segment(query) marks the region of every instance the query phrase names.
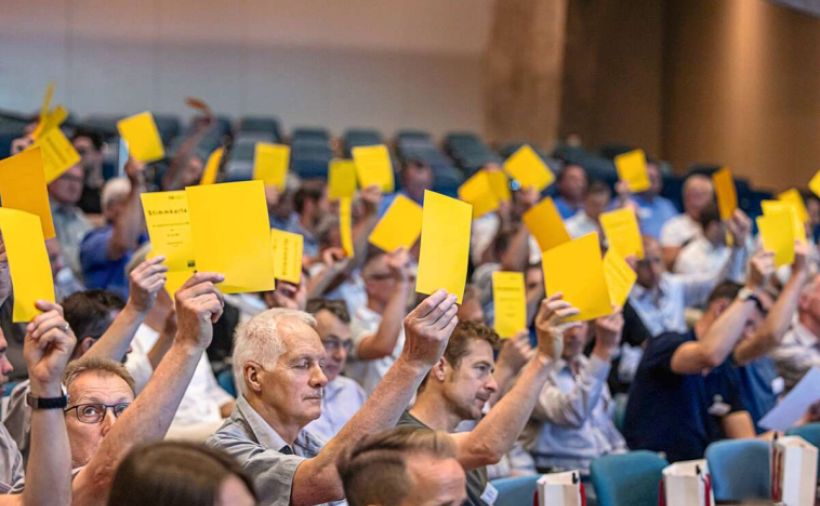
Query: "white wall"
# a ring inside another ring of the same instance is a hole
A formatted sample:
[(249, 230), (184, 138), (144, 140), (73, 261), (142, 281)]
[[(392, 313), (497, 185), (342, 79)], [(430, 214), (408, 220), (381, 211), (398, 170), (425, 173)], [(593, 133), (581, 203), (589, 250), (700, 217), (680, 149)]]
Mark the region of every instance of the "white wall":
[(425, 128), (439, 134), (452, 129), (482, 130), (481, 93), (481, 57), (489, 33), (491, 0), (236, 0), (229, 2), (186, 0), (29, 0), (18, 2), (4, 1), (0, 13), (0, 108), (28, 112), (37, 108), (48, 80), (57, 82), (56, 99), (81, 116), (94, 113), (125, 114), (144, 110), (188, 114), (182, 100), (189, 95), (205, 98), (217, 112), (236, 116), (242, 114), (270, 114), (279, 116), (286, 130), (298, 125), (327, 125), (336, 135), (349, 126), (375, 126), (389, 134), (399, 128)]

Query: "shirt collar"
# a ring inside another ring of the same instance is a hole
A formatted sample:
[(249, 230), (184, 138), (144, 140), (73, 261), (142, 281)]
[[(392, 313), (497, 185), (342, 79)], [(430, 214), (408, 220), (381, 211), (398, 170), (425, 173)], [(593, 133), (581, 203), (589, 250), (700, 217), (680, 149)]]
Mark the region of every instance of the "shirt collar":
[(240, 395), (236, 404), (236, 410), (232, 417), (240, 418), (245, 420), (259, 443), (265, 447), (279, 451), (284, 446), (290, 446), (262, 417), (248, 402), (244, 395)]
[(801, 344), (809, 347), (813, 347), (817, 346), (819, 341), (818, 336), (816, 336), (806, 327), (800, 322), (798, 317), (796, 314), (794, 319), (793, 329), (795, 336)]

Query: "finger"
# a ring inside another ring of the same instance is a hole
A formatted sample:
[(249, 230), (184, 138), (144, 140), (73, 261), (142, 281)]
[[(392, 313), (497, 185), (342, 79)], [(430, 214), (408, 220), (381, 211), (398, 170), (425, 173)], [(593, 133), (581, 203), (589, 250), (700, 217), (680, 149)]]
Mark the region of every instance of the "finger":
[(224, 281), (224, 276), (218, 273), (204, 272), (197, 272), (187, 280), (181, 287), (180, 291), (190, 288), (198, 284), (205, 282), (218, 283)]
[(56, 315), (60, 315), (56, 311), (52, 310), (41, 313), (33, 319), (29, 322), (29, 327), (33, 330), (43, 322), (48, 320), (52, 318)]
[(160, 273), (158, 274), (164, 273), (168, 271), (168, 267), (163, 264), (158, 264), (154, 265), (147, 265), (137, 278), (145, 278)]
[(450, 295), (423, 319), (433, 326), (442, 318), (446, 315), (447, 312), (454, 308), (457, 312), (458, 307), (456, 303), (457, 298), (453, 295)]
[(455, 318), (458, 312), (458, 308), (455, 304), (446, 310), (446, 311), (434, 324), (434, 329), (441, 330), (445, 328), (450, 322), (454, 318)]
[(41, 311), (46, 312), (54, 310), (55, 311), (62, 315), (63, 313), (63, 308), (58, 304), (51, 302), (43, 300), (37, 300), (35, 303), (35, 307)]
[(214, 284), (210, 282), (204, 282), (193, 286), (183, 291), (179, 296), (185, 299), (193, 299), (202, 295), (210, 293), (216, 294), (217, 290)]
[(54, 328), (61, 328), (62, 331), (67, 332), (66, 328), (68, 325), (63, 318), (59, 315), (54, 314), (51, 318), (42, 321), (37, 325), (35, 327), (31, 333), (32, 337), (36, 339), (40, 337), (51, 329)]
[(413, 319), (420, 319), (425, 317), (431, 312), (443, 301), (447, 298), (447, 293), (444, 289), (439, 289), (422, 301), (408, 316)]

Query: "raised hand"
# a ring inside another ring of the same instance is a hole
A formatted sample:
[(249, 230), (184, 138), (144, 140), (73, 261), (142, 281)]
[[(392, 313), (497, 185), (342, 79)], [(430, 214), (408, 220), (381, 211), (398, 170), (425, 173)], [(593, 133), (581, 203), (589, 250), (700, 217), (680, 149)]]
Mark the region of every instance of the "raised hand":
[(404, 324), (406, 340), (401, 354), (405, 359), (412, 363), (430, 367), (440, 359), (445, 349), (450, 336), (458, 323), (457, 312), (456, 295), (448, 295), (445, 291), (440, 289), (425, 299), (405, 317)]
[(144, 313), (150, 310), (155, 303), (158, 292), (163, 289), (166, 281), (166, 273), (168, 269), (163, 263), (164, 257), (160, 256), (149, 260), (145, 260), (134, 269), (129, 276), (129, 296), (128, 303), (132, 305), (135, 310)]
[(794, 253), (795, 253), (792, 265), (792, 273), (808, 273), (810, 266), (809, 258), (811, 254), (809, 247), (806, 241), (795, 241)]
[(578, 309), (562, 299), (562, 294), (558, 293), (543, 300), (535, 319), (536, 332), (538, 340), (538, 353), (552, 360), (556, 360), (561, 357), (563, 349), (563, 332), (572, 326), (579, 325), (579, 323), (566, 323), (566, 319), (579, 313)]
[(396, 278), (400, 280), (406, 280), (408, 276), (409, 255), (408, 251), (403, 247), (401, 247), (396, 250), (387, 254), (386, 262), (394, 276)]
[(144, 181), (146, 165), (145, 163), (137, 160), (130, 155), (124, 167), (124, 170), (128, 178), (133, 184), (136, 182), (141, 183)]
[(752, 290), (764, 288), (768, 280), (775, 270), (774, 258), (774, 254), (763, 250), (759, 250), (752, 257), (749, 262), (749, 268), (746, 282), (746, 286)]
[(61, 383), (64, 370), (74, 350), (76, 343), (76, 337), (63, 317), (63, 308), (59, 305), (44, 301), (37, 301), (36, 307), (43, 312), (27, 325), (23, 351), (28, 370), (32, 393), (37, 396), (54, 397), (61, 395)]
[(504, 340), (498, 355), (497, 368), (505, 367), (516, 372), (520, 370), (534, 355), (535, 351), (530, 344), (528, 333), (525, 331), (512, 338)]
[(606, 360), (610, 359), (615, 351), (620, 345), (624, 323), (622, 312), (618, 311), (610, 315), (599, 318), (594, 322), (594, 327), (595, 343), (593, 352), (601, 358)]
[(207, 348), (213, 337), (213, 325), (221, 316), (224, 305), (223, 295), (219, 291), (214, 284), (225, 280), (221, 274), (211, 273), (196, 273), (186, 281), (175, 295), (176, 318), (178, 328), (175, 341), (203, 349)]
[(744, 212), (739, 209), (736, 209), (732, 217), (727, 222), (727, 226), (734, 242), (734, 247), (744, 247), (747, 239), (751, 231), (752, 223), (749, 217)]
[(360, 191), (360, 198), (365, 206), (365, 212), (368, 214), (372, 214), (377, 211), (381, 202), (383, 196), (381, 188), (377, 185), (372, 185), (365, 188)]

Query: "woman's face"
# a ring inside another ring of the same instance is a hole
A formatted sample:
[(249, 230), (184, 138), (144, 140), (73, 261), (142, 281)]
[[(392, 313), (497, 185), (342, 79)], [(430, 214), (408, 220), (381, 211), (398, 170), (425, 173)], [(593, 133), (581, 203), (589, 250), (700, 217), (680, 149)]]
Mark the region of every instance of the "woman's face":
[(217, 501), (214, 506), (253, 506), (257, 503), (243, 481), (234, 475), (231, 475), (222, 482), (218, 495)]

